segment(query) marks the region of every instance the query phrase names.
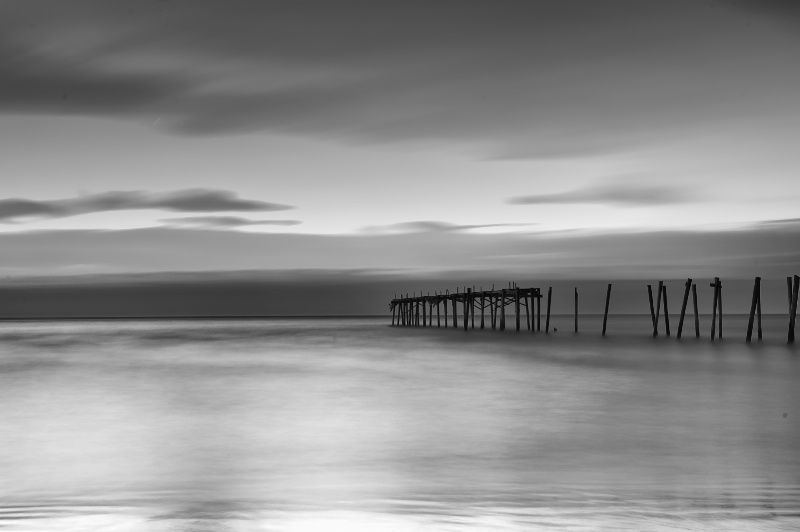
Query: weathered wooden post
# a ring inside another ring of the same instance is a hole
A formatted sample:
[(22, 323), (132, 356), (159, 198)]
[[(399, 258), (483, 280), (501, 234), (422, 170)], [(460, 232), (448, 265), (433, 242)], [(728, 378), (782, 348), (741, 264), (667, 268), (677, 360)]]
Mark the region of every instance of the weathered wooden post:
[(521, 315), (520, 302), (519, 293), (519, 289), (515, 287), (514, 291), (515, 305), (515, 319), (516, 331), (518, 332), (520, 331)]
[(685, 287), (678, 327), (677, 338), (680, 339), (682, 335), (682, 331), (684, 322), (685, 314), (688, 302), (689, 295), (692, 284), (692, 279), (688, 277)]
[(651, 317), (651, 323), (654, 328), (655, 328), (655, 311), (652, 292), (652, 287), (649, 283), (647, 286), (648, 292), (649, 302)]
[(607, 327), (607, 320), (609, 307), (610, 297), (612, 285), (610, 282), (607, 287), (607, 291), (605, 305), (604, 316), (603, 321), (602, 336), (605, 336)]
[(762, 331), (761, 308), (761, 291), (760, 284), (759, 282), (758, 293), (757, 311), (758, 317), (758, 340), (761, 341), (762, 339)]
[(441, 327), (440, 305), (441, 300), (441, 296), (437, 293), (436, 298), (436, 304), (437, 324), (437, 328)]
[(714, 288), (713, 299), (712, 321), (711, 328), (711, 340), (714, 341), (716, 334), (716, 321), (718, 298), (719, 283), (719, 279), (716, 277), (714, 282), (709, 285)]
[(452, 300), (453, 322), (453, 326), (454, 328), (458, 328), (457, 316), (457, 304), (456, 300), (458, 295), (457, 293), (452, 296)]
[(759, 291), (761, 278), (756, 276), (754, 284), (750, 310), (748, 322), (746, 338), (746, 342), (751, 342), (756, 310), (759, 297)]
[(426, 301), (423, 296), (422, 298), (421, 296), (422, 314), (422, 326), (425, 327), (427, 326), (427, 306)]
[(795, 331), (798, 300), (798, 294), (800, 290), (800, 276), (795, 275), (793, 279), (793, 284), (790, 314), (789, 326), (788, 343), (791, 344), (795, 342)]
[(718, 311), (719, 339), (721, 340), (723, 337), (723, 321), (722, 298), (722, 286), (721, 282), (718, 278), (716, 281), (718, 286), (717, 294), (718, 300)]
[(475, 306), (476, 298), (473, 291), (470, 295), (470, 308), (471, 324), (471, 328), (474, 329), (475, 327)]
[(692, 293), (694, 314), (695, 330), (696, 334), (696, 338), (700, 338), (700, 328), (699, 319), (698, 302), (697, 297), (696, 284), (692, 284)]
[(500, 306), (500, 330), (503, 331), (505, 330), (505, 313), (506, 293), (506, 289), (502, 289), (500, 299), (501, 297)]
[(578, 291), (576, 286), (574, 289), (574, 332), (578, 332)]
[(548, 290), (547, 308), (546, 325), (546, 333), (549, 333), (551, 305), (552, 287), (549, 287)]
[(443, 300), (444, 316), (444, 327), (447, 328), (448, 326), (448, 306), (449, 294), (449, 290), (446, 290)]
[(533, 303), (533, 296), (527, 292), (523, 296), (524, 306), (525, 304), (526, 318), (526, 322), (527, 330), (532, 330), (532, 324), (531, 315), (533, 311), (532, 307)]
[(467, 288), (467, 290), (464, 296), (463, 301), (464, 317), (463, 315), (464, 323), (464, 330), (467, 331), (469, 324), (469, 317), (471, 302), (471, 288)]
[(660, 318), (661, 301), (663, 289), (663, 281), (659, 281), (656, 306), (654, 322), (654, 327), (653, 336), (656, 337), (658, 336), (658, 329)]
[(481, 293), (480, 300), (481, 310), (480, 329), (484, 330), (485, 320), (485, 295), (483, 291), (481, 289)]
[[(537, 292), (535, 295), (536, 297), (536, 303), (537, 323), (537, 330), (541, 332), (541, 294)], [(533, 295), (532, 297), (532, 302), (533, 300)]]
[(663, 296), (664, 310), (665, 327), (667, 336), (671, 336), (670, 330), (669, 317), (668, 308), (667, 293), (666, 286), (662, 285)]

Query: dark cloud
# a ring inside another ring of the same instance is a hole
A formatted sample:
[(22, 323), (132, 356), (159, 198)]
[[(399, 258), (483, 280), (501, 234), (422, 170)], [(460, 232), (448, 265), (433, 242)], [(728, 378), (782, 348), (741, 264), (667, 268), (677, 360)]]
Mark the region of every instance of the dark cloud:
[(200, 216), (196, 217), (168, 218), (160, 221), (169, 225), (179, 227), (196, 227), (219, 228), (235, 228), (249, 226), (267, 225), (284, 226), (292, 226), (301, 224), (303, 222), (296, 220), (253, 220), (239, 217), (229, 216)]
[(43, 201), (11, 198), (0, 201), (0, 220), (5, 222), (28, 218), (55, 218), (106, 211), (152, 209), (185, 212), (249, 211), (260, 212), (288, 210), (294, 207), (279, 204), (238, 198), (234, 193), (229, 191), (197, 188), (161, 193), (150, 193), (139, 191), (116, 191), (67, 199)]
[(603, 204), (615, 206), (626, 206), (630, 207), (666, 205), (694, 201), (694, 199), (681, 190), (673, 187), (637, 183), (632, 181), (622, 182), (612, 180), (612, 182), (593, 185), (586, 187), (558, 193), (511, 197), (507, 202), (513, 205), (568, 204)]
[(369, 226), (362, 229), (363, 233), (375, 234), (416, 233), (429, 233), (466, 231), (474, 229), (492, 228), (524, 227), (537, 225), (533, 223), (507, 223), (485, 224), (455, 224), (439, 221), (413, 221), (394, 224), (378, 226)]
[[(483, 143), (491, 154), (510, 157), (560, 157), (616, 151), (673, 137), (679, 132), (716, 121), (772, 113), (782, 116), (794, 101), (800, 80), (783, 65), (794, 64), (789, 47), (763, 40), (769, 29), (745, 32), (741, 10), (729, 5), (717, 10), (702, 2), (671, 3), (642, 0), (608, 0), (600, 3), (571, 0), (501, 3), (460, 1), (422, 2), (359, 1), (325, 2), (202, 2), (142, 0), (134, 6), (116, 2), (7, 1), (0, 5), (0, 112), (92, 115), (159, 120), (157, 127), (181, 134), (222, 134), (267, 131), (361, 142), (437, 140)], [(721, 48), (737, 61), (719, 61)]]

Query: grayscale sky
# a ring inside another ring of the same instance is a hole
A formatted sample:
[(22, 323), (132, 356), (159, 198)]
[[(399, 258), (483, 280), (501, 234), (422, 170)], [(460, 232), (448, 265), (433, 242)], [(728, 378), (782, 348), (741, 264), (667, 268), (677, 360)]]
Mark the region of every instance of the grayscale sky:
[(724, 275), (788, 276), (800, 262), (800, 3), (792, 0), (692, 0), (362, 1), (54, 1), (4, 0), (0, 8), (0, 273), (7, 278), (82, 274), (315, 269), (398, 272), (413, 275), (457, 270), (580, 278)]

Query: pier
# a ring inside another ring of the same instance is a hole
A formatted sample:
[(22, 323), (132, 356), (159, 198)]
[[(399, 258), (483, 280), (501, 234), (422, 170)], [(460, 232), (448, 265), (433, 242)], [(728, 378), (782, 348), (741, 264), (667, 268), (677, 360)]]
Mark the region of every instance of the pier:
[[(512, 326), (516, 332), (523, 329), (523, 308), (525, 329), (532, 332), (542, 331), (542, 290), (538, 287), (522, 288), (510, 282), (508, 288), (487, 290), (470, 288), (457, 289), (455, 293), (443, 292), (397, 296), (390, 301), (390, 310), (392, 314), (391, 326), (420, 327), (461, 327), (465, 330), (478, 328), (504, 331)], [(646, 285), (654, 338), (659, 335), (660, 323), (663, 318), (666, 337), (671, 335), (667, 292), (664, 281), (659, 281), (654, 306), (653, 285)], [(688, 277), (684, 286), (676, 339), (682, 338), (689, 299), (691, 295), (695, 337), (701, 338), (696, 284)], [(761, 306), (761, 277), (755, 277), (746, 333), (746, 342), (751, 342), (755, 326), (758, 341), (763, 340)], [(721, 278), (715, 277), (710, 284), (713, 291), (710, 341), (723, 340), (722, 285)], [(800, 275), (786, 277), (788, 304), (788, 325), (787, 344), (794, 344), (798, 298), (800, 287)], [(610, 282), (607, 287), (601, 336), (606, 336), (612, 287)], [(547, 294), (545, 332), (549, 332), (551, 319), (552, 287), (548, 287)], [(574, 293), (574, 331), (578, 332), (579, 319), (578, 290), (575, 286)], [(506, 308), (513, 306), (513, 324), (508, 326)], [(462, 321), (459, 325), (459, 308)]]

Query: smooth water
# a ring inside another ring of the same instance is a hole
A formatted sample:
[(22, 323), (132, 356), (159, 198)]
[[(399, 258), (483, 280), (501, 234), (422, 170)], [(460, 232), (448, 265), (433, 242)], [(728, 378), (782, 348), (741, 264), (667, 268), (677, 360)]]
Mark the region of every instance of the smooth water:
[(600, 338), (598, 318), (582, 319), (580, 336), (571, 332), (571, 318), (556, 318), (557, 334), (388, 327), (386, 319), (323, 319), (0, 322), (0, 529), (11, 531), (210, 531), (715, 530), (797, 530), (800, 523), (800, 350), (785, 346), (785, 318), (767, 318), (765, 343), (745, 345), (743, 318), (726, 319), (725, 341), (710, 343), (704, 323), (703, 340), (649, 337), (649, 316), (611, 318), (608, 337)]

